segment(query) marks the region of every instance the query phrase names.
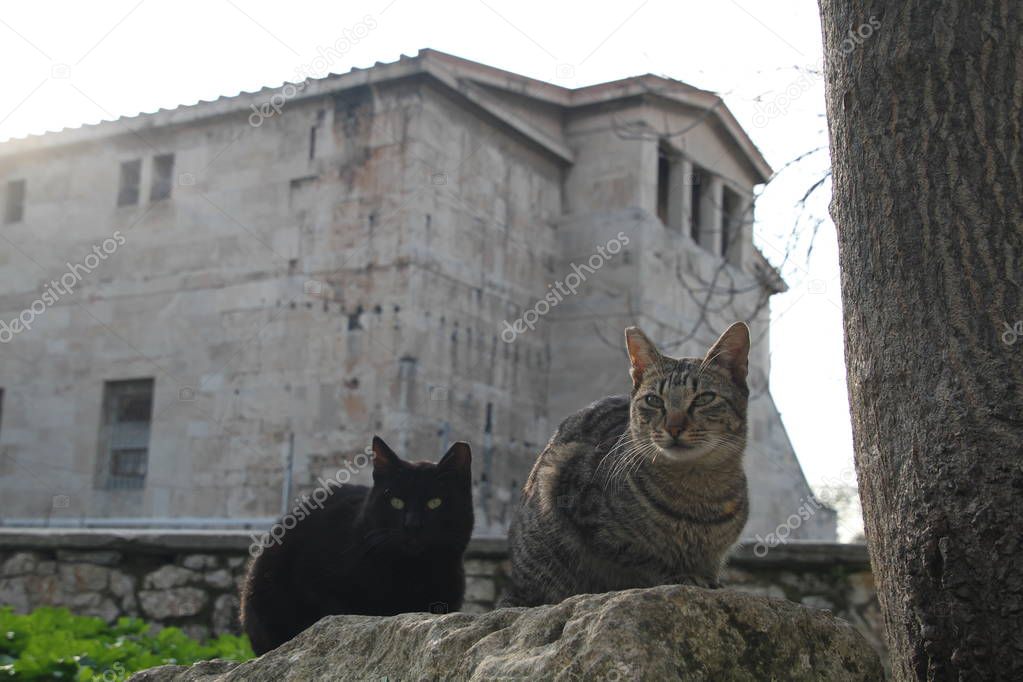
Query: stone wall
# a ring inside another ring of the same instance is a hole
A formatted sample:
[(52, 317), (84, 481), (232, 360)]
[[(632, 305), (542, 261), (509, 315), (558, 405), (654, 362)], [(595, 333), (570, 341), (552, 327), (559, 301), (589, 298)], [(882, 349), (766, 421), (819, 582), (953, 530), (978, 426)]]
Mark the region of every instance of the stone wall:
[(60, 531), (0, 531), (0, 606), (12, 606), (16, 612), (26, 612), (43, 605), (65, 606), (77, 614), (97, 616), (111, 622), (120, 616), (136, 616), (158, 625), (177, 625), (197, 639), (228, 632), (238, 633), (238, 590), (247, 562), (248, 539), (242, 533), (180, 533)]
[[(43, 605), (66, 606), (75, 613), (99, 616), (110, 621), (121, 615), (137, 616), (157, 625), (177, 625), (196, 638), (238, 630), (238, 586), (244, 574), (251, 537), (242, 531), (166, 531), (14, 530), (0, 530), (0, 606), (9, 605), (21, 613)], [(769, 549), (749, 544), (738, 545), (722, 580), (728, 587), (760, 595), (786, 599), (812, 608), (825, 609), (852, 623), (885, 658), (881, 618), (865, 545), (794, 542)], [(474, 538), (466, 555), (467, 590), (463, 611), (479, 613), (491, 610), (502, 593), (508, 573), (507, 545), (503, 539)]]

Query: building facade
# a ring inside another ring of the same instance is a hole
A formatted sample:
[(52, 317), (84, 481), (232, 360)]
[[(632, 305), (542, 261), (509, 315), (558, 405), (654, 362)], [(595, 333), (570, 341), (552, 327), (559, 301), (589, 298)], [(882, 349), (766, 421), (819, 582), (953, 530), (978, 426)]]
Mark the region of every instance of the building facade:
[(751, 491), (750, 539), (787, 525), (792, 538), (835, 539), (835, 514), (814, 503), (768, 388), (769, 297), (785, 286), (751, 241), (754, 190), (772, 171), (717, 95), (659, 77), (644, 76), (578, 89), (563, 88), (425, 49), (415, 57), (316, 80), (0, 144), (0, 188), (4, 193), (0, 275), (0, 520), (12, 524), (260, 525), (327, 480), (369, 481), (365, 446), (376, 432), (406, 458), (435, 460), (454, 439), (472, 443), (478, 534), (501, 535), (530, 464), (563, 417), (592, 401), (630, 387), (622, 330), (636, 323), (673, 355), (701, 355), (730, 321), (746, 319), (752, 328), (750, 430), (746, 461)]

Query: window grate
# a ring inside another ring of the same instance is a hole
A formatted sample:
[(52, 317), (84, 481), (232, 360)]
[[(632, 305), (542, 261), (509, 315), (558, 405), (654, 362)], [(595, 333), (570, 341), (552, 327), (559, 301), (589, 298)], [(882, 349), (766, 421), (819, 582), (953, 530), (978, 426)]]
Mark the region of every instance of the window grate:
[(99, 485), (108, 489), (140, 489), (144, 487), (147, 470), (154, 381), (150, 379), (107, 382), (104, 387), (103, 424), (101, 432), (101, 463)]

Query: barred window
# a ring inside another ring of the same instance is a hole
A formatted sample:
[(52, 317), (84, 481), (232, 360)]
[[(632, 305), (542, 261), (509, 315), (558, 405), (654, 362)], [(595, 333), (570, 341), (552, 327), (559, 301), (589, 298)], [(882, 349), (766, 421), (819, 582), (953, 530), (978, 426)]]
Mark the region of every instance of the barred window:
[(692, 175), (690, 187), (690, 235), (694, 242), (700, 244), (704, 239), (705, 227), (703, 224), (705, 217), (705, 212), (702, 205), (704, 201), (704, 186), (705, 172), (694, 164), (692, 171)]
[(103, 414), (100, 455), (101, 459), (100, 486), (109, 489), (139, 489), (144, 487), (147, 468), (154, 382), (153, 378), (106, 382), (104, 389)]

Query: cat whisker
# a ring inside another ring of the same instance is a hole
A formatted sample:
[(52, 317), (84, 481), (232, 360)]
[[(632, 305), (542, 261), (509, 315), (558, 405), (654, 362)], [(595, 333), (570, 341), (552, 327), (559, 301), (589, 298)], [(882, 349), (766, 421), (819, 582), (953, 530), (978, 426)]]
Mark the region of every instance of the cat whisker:
[(632, 456), (632, 449), (620, 459), (616, 460), (612, 468), (609, 470), (604, 478), (603, 486), (603, 490), (607, 491), (608, 487), (614, 479), (616, 481), (616, 472), (623, 466), (623, 462)]
[(595, 473), (600, 469), (604, 462), (621, 448), (629, 446), (633, 442), (633, 437), (629, 431), (622, 432), (622, 434), (614, 445), (609, 450), (600, 461), (595, 469)]
[[(627, 453), (635, 444), (635, 440), (633, 435), (629, 431), (625, 431), (615, 444), (604, 456), (595, 468), (593, 474), (594, 478), (609, 458), (622, 456), (621, 451), (624, 449)], [(611, 459), (613, 465), (618, 459)]]
[(616, 482), (619, 489), (642, 467), (651, 451), (653, 452), (653, 456), (651, 463), (656, 460), (658, 449), (652, 443), (648, 443), (645, 448), (634, 457), (632, 466), (625, 469)]
[(606, 491), (611, 481), (615, 479), (617, 473), (624, 463), (632, 457), (634, 452), (638, 449), (639, 445), (632, 445), (627, 452), (621, 453), (619, 457), (615, 459), (611, 467), (604, 478), (604, 482), (603, 489)]
[[(604, 483), (604, 488), (606, 491), (613, 481), (617, 482), (618, 478), (618, 472), (622, 470), (628, 463), (638, 449), (638, 446), (633, 446), (618, 459), (615, 462), (615, 464), (608, 473)], [(612, 487), (612, 493), (616, 489)]]
[(633, 471), (640, 467), (652, 449), (656, 458), (656, 450), (652, 443), (646, 442), (644, 443), (638, 443), (636, 447), (631, 448), (616, 464), (614, 468), (609, 474), (608, 478), (605, 482), (605, 491), (611, 480), (615, 480), (615, 486), (611, 488), (613, 493), (617, 493), (623, 483)]
[[(627, 478), (639, 470), (643, 464), (645, 457), (639, 458), (636, 464), (631, 471), (624, 477)], [(651, 451), (653, 451), (653, 457), (651, 460), (651, 464), (655, 461), (659, 450), (652, 445), (654, 444), (649, 444), (647, 450), (644, 454), (648, 454)]]

